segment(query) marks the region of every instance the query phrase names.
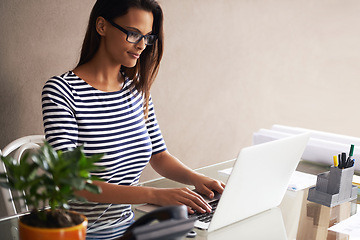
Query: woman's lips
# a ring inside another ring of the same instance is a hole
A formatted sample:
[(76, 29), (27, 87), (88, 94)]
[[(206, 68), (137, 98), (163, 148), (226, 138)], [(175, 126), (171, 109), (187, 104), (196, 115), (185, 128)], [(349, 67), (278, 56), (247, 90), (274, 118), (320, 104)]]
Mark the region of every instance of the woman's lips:
[(136, 53), (128, 52), (129, 55), (134, 58), (137, 59), (140, 57), (140, 54)]

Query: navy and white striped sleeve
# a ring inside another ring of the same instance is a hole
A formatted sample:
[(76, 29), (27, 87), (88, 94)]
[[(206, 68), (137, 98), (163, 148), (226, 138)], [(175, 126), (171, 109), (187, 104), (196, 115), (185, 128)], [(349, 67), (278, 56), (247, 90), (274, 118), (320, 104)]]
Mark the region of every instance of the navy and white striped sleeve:
[(149, 103), (149, 109), (148, 118), (146, 122), (146, 126), (151, 139), (152, 145), (152, 153), (153, 155), (161, 152), (167, 150), (167, 148), (160, 129), (155, 113), (154, 106), (152, 100), (150, 96)]
[(78, 132), (78, 128), (75, 116), (74, 109), (75, 109), (73, 92), (70, 86), (60, 77), (53, 77), (47, 81), (43, 88), (42, 95), (42, 105), (43, 121), (46, 140), (52, 145), (55, 150), (62, 150), (64, 151), (70, 148), (74, 148), (77, 146)]

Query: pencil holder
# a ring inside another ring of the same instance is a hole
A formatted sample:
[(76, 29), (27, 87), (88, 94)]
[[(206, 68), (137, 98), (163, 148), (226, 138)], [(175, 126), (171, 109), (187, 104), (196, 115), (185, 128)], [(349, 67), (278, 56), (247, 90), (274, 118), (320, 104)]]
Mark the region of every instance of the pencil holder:
[(352, 185), (352, 181), (354, 172), (354, 167), (342, 169), (332, 166), (330, 171), (322, 173), (318, 175), (317, 180), (316, 186), (309, 189), (308, 200), (314, 202), (330, 207), (332, 207), (345, 202), (353, 200), (357, 198), (357, 186)]

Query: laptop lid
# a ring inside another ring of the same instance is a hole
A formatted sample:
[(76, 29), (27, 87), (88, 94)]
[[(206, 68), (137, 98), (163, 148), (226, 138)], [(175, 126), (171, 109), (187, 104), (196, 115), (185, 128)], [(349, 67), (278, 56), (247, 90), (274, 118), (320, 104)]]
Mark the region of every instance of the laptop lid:
[(221, 197), (208, 230), (210, 232), (244, 219), (279, 205), (283, 198), (287, 189), (291, 176), (295, 170), (309, 140), (309, 133), (305, 133), (261, 144), (248, 147), (242, 149), (238, 156), (224, 191)]

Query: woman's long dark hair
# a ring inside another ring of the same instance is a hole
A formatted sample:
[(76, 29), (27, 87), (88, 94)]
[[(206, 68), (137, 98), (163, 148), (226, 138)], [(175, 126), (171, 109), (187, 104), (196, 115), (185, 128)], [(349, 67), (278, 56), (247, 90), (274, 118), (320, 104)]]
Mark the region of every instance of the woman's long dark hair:
[(144, 94), (145, 102), (144, 111), (146, 119), (148, 117), (150, 89), (154, 81), (159, 69), (160, 63), (163, 53), (163, 13), (161, 8), (155, 0), (97, 0), (92, 10), (90, 17), (81, 52), (80, 59), (77, 66), (83, 65), (92, 59), (98, 50), (101, 38), (96, 29), (96, 22), (98, 17), (101, 16), (107, 19), (113, 20), (128, 13), (129, 8), (136, 8), (151, 12), (152, 12), (154, 19), (152, 33), (158, 36), (158, 40), (153, 45), (147, 46), (134, 67), (130, 68), (122, 66), (122, 69), (129, 78), (134, 80), (132, 83), (138, 91)]

